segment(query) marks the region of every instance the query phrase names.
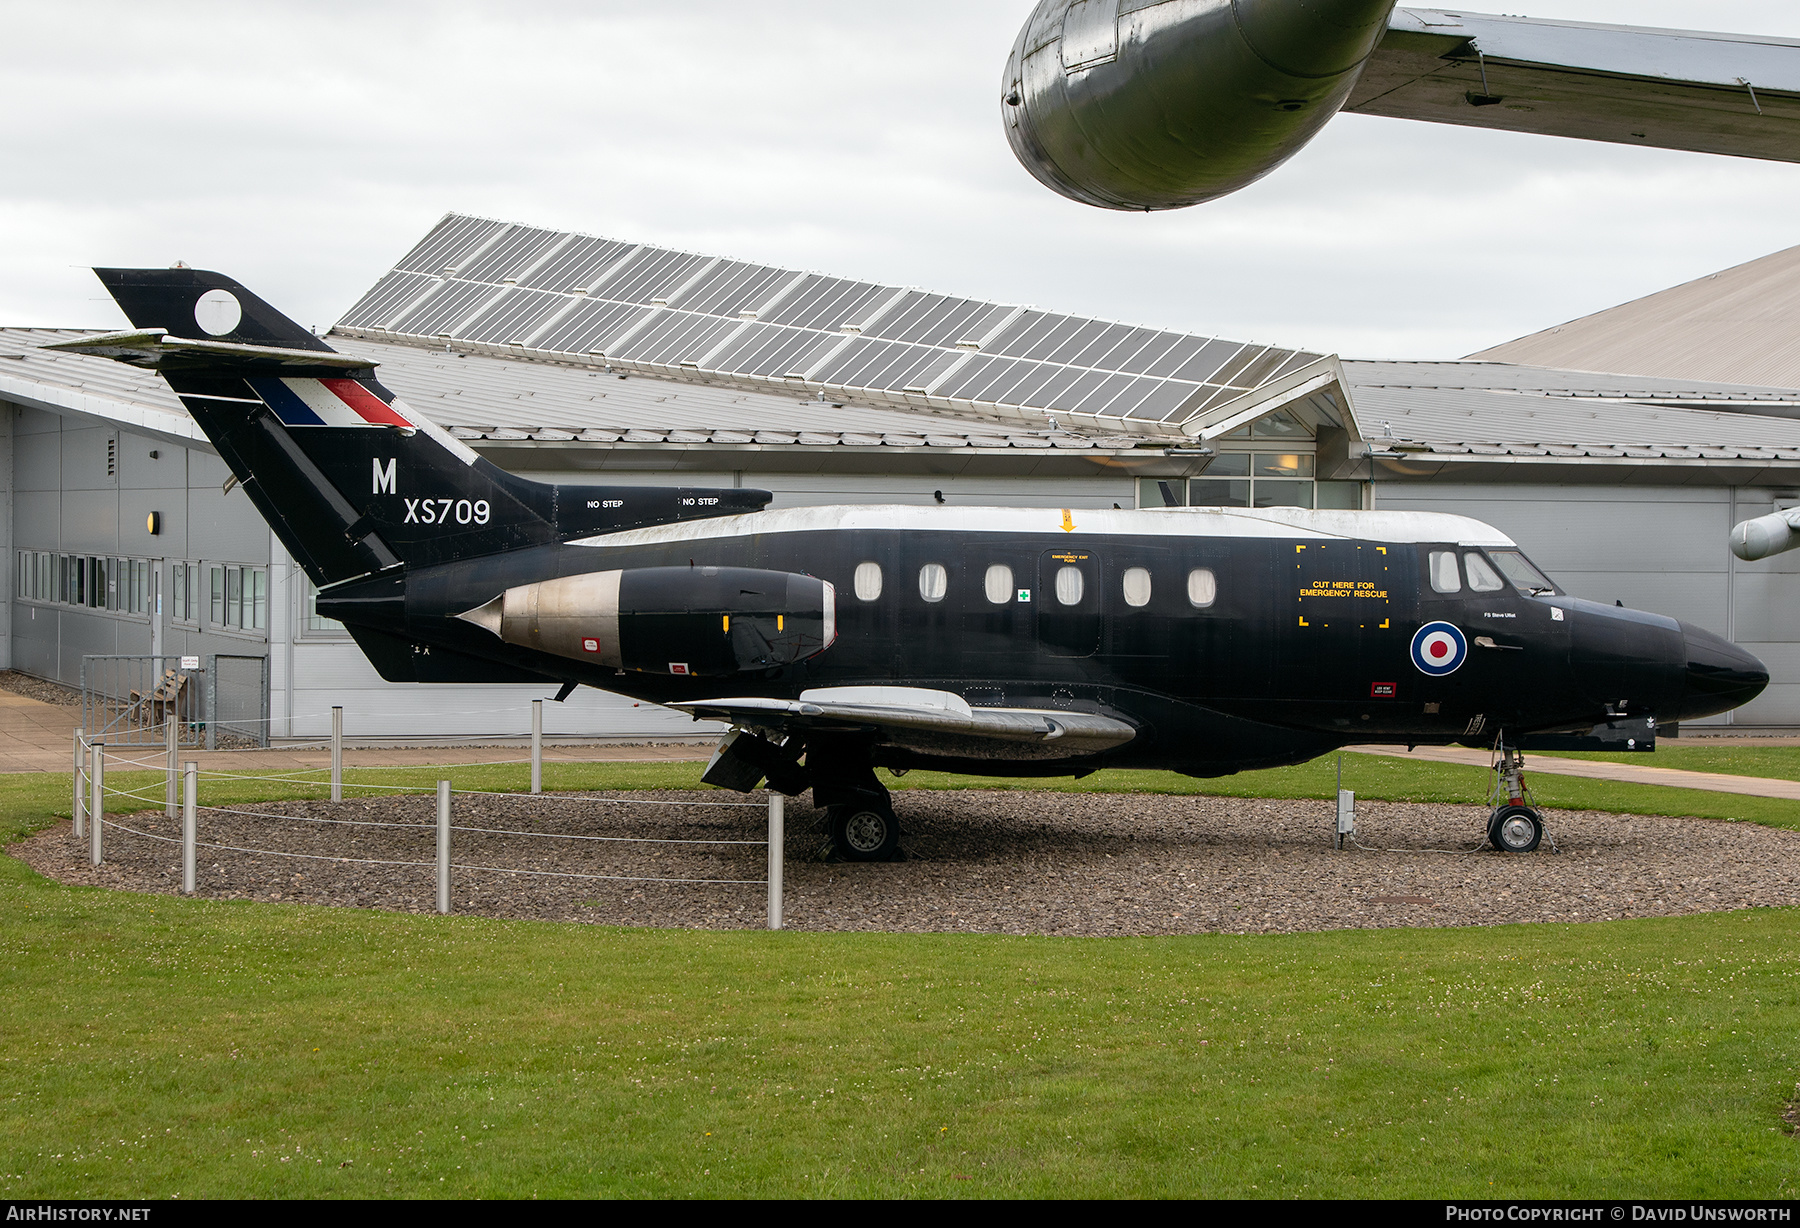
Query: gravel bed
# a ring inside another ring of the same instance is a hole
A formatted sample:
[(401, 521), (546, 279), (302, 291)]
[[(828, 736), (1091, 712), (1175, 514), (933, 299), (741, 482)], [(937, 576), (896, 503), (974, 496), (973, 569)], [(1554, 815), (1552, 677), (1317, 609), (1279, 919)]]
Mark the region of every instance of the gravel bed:
[[(794, 929), (1132, 935), (1582, 921), (1800, 904), (1800, 832), (1709, 820), (1552, 811), (1545, 818), (1559, 851), (1510, 856), (1481, 850), (1485, 811), (1479, 807), (1363, 801), (1358, 804), (1359, 847), (1333, 852), (1329, 802), (981, 790), (897, 793), (907, 860), (881, 865), (819, 861), (821, 814), (790, 801), (784, 877), (786, 924)], [(609, 924), (725, 929), (765, 924), (764, 849), (760, 844), (721, 845), (534, 838), (457, 831), (455, 864), (618, 878), (579, 878), (452, 870), (452, 902), (457, 913)], [(262, 854), (199, 849), (199, 895), (423, 912), (435, 908), (434, 798), (403, 795), (361, 801), (260, 803), (254, 815), (201, 811), (200, 841), (271, 851)], [(654, 793), (455, 797), (454, 825), (566, 836), (761, 841), (767, 817), (762, 806), (717, 806), (721, 793)], [(164, 894), (179, 889), (179, 846), (108, 828), (106, 864), (95, 871), (66, 823), (6, 850), (57, 881)], [(155, 811), (117, 820), (149, 835), (176, 837), (179, 825)], [(634, 877), (755, 880), (749, 886), (630, 881)], [(272, 853), (424, 864), (390, 865), (276, 856)], [(397, 827), (348, 826), (342, 820), (402, 824)]]
[(59, 706), (80, 707), (82, 700), (80, 690), (44, 680), (18, 671), (4, 670), (0, 672), (0, 689), (32, 699)]

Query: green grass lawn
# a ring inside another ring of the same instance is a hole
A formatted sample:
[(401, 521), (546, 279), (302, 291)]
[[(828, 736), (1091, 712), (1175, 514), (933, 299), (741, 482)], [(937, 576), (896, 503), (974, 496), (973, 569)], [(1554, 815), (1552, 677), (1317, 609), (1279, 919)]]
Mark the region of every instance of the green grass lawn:
[[(633, 930), (144, 896), (61, 887), (0, 858), (0, 1194), (7, 1197), (767, 1195), (1085, 1196), (1790, 1197), (1800, 1181), (1800, 1145), (1779, 1120), (1800, 1076), (1800, 950), (1794, 909), (1580, 925), (1128, 940)], [(1480, 796), (1481, 771), (1346, 755), (1345, 778), (1365, 796)], [(1325, 762), (1205, 783), (1131, 775), (1124, 782), (1286, 797), (1328, 796), (1334, 764)], [(0, 776), (0, 825), (14, 837), (68, 812), (68, 779)], [(550, 765), (550, 788), (692, 786), (699, 764)], [(1666, 796), (1716, 796), (1538, 777), (1541, 786), (1598, 785), (1614, 809), (1675, 806)], [(522, 787), (523, 768), (452, 769), (458, 787)], [(286, 784), (244, 781), (208, 786), (213, 801), (292, 795)], [(911, 774), (908, 787), (970, 784)], [(437, 771), (380, 772), (429, 784)], [(1074, 788), (1119, 787), (1094, 776)]]
[(1591, 759), (1693, 771), (1710, 772), (1800, 781), (1800, 747), (1718, 744), (1686, 745), (1664, 738), (1653, 752), (1545, 752), (1568, 758)]

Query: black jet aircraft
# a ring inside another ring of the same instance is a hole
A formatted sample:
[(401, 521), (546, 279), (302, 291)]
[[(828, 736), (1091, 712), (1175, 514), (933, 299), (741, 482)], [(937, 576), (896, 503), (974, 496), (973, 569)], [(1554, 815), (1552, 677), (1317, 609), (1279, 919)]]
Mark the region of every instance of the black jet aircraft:
[[(399, 401), (362, 358), (336, 352), (226, 276), (182, 268), (97, 270), (134, 329), (52, 345), (160, 370), (294, 559), (319, 587), (318, 613), (342, 621), (384, 679), (421, 682), (586, 685), (730, 723), (704, 778), (734, 789), (812, 790), (843, 856), (860, 861), (892, 857), (900, 830), (876, 767), (1004, 776), (1084, 774), (1103, 767), (1169, 769), (1200, 777), (1301, 762), (1349, 743), (1515, 745), (1522, 734), (1590, 728), (1625, 716), (1675, 721), (1722, 712), (1752, 699), (1768, 682), (1762, 663), (1716, 635), (1669, 618), (1569, 597), (1500, 532), (1468, 518), (1427, 513), (1173, 508), (1129, 511), (892, 506), (763, 510), (771, 495), (758, 490), (549, 485), (508, 474)], [(1497, 809), (1488, 833), (1497, 850), (1535, 849), (1542, 822), (1519, 798), (1515, 758), (1509, 805)]]

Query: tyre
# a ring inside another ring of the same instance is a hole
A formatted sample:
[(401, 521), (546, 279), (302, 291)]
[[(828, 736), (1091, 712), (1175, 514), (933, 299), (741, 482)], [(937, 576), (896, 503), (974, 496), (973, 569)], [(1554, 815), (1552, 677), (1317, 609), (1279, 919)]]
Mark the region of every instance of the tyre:
[(890, 807), (871, 803), (832, 806), (828, 813), (830, 835), (839, 855), (849, 861), (872, 862), (892, 860), (898, 847), (899, 831), (897, 819)]
[(1529, 852), (1538, 849), (1543, 833), (1543, 824), (1537, 813), (1529, 807), (1510, 805), (1497, 809), (1490, 819), (1488, 827), (1489, 842), (1497, 852)]

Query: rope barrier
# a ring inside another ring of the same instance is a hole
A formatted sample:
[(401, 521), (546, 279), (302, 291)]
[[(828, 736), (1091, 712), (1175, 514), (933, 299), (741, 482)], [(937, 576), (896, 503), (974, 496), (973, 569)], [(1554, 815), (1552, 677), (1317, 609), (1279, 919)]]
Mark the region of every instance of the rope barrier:
[(607, 875), (515, 869), (500, 867), (453, 865), (452, 869), (526, 875), (616, 881), (765, 886), (767, 880), (739, 880), (688, 878), (671, 878), (644, 876)]
[[(534, 832), (515, 829), (492, 829), (452, 825), (451, 830), (465, 833), (511, 835), (541, 838), (613, 842), (742, 845), (765, 846), (767, 842), (750, 840), (659, 838), (614, 837), (564, 833)], [(427, 831), (432, 830), (433, 824), (323, 818), (241, 810), (227, 807), (197, 806), (196, 809), (218, 814), (318, 824), (377, 827)]]
[[(349, 864), (384, 865), (429, 868), (435, 863), (385, 860), (297, 853), (255, 849), (200, 841), (196, 841), (196, 847), (239, 852), (253, 855), (318, 860)], [(182, 843), (179, 839), (138, 831), (108, 819), (105, 826), (144, 838), (169, 843)]]

